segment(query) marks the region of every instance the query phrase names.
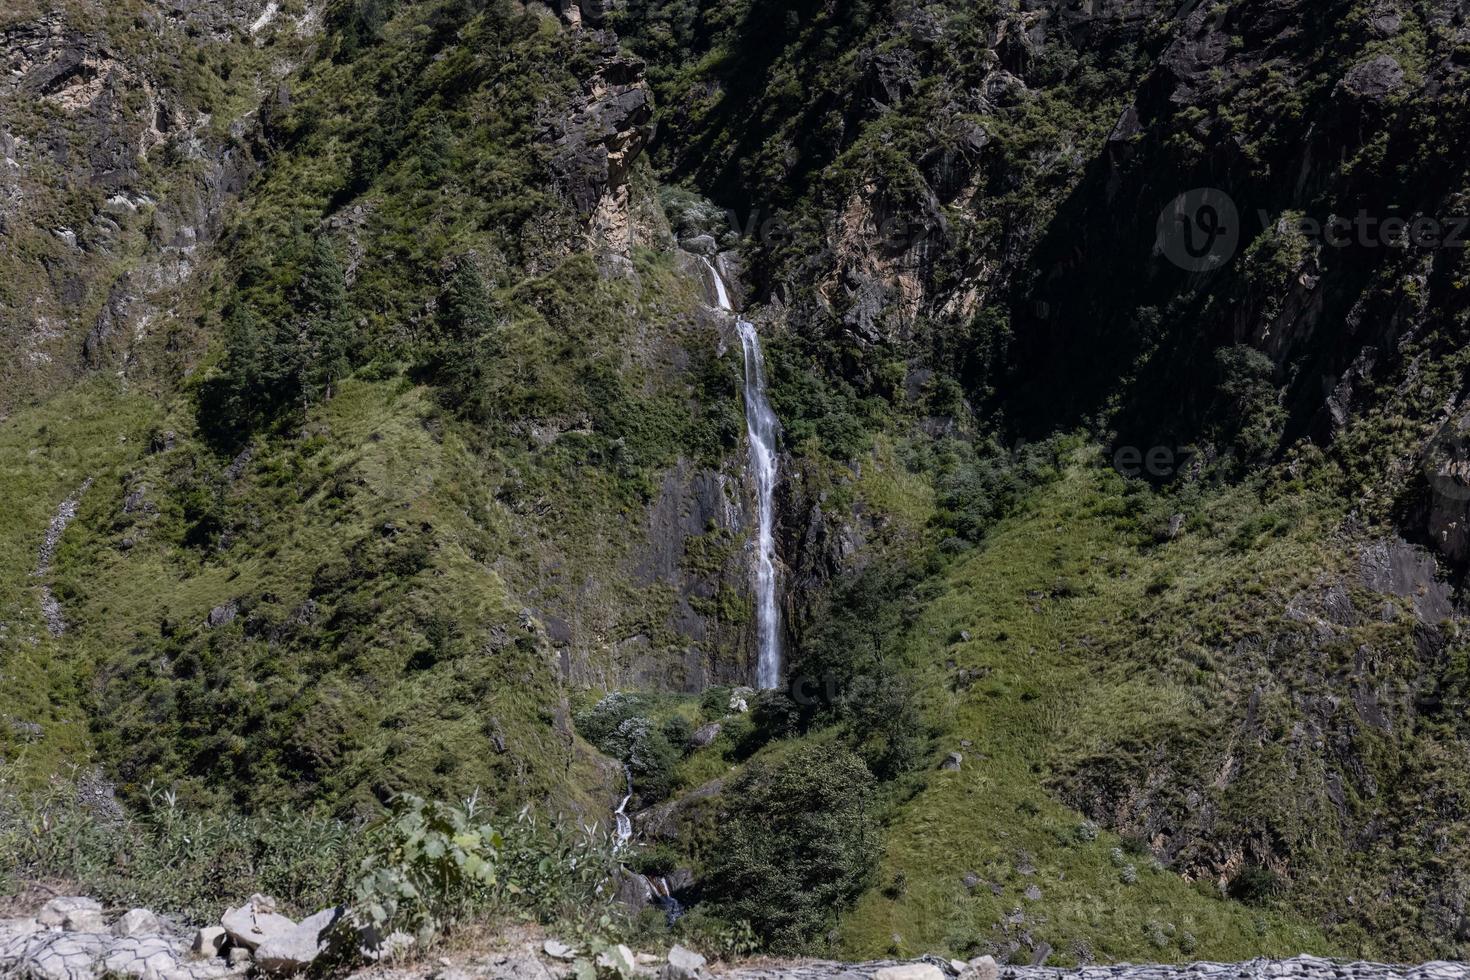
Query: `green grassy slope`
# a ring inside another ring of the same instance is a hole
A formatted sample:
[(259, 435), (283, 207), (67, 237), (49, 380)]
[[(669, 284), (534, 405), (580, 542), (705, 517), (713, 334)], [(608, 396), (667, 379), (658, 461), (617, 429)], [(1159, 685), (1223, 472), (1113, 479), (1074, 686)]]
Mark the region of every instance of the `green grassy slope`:
[[(47, 580), (34, 577), (49, 524), (59, 507), (89, 479), (104, 486), (117, 477), (146, 448), (149, 431), (160, 414), (155, 401), (122, 392), (107, 382), (79, 386), (40, 407), (18, 412), (0, 426), (0, 489), (7, 503), (0, 513), (0, 670), (6, 702), (0, 722), (0, 752), (8, 759), (20, 761), (28, 772), (42, 774), (91, 759), (80, 666), (63, 643), (50, 635), (41, 614), (40, 586)], [(91, 489), (81, 502), (88, 507), (94, 495)]]
[[(940, 949), (961, 953), (1008, 946), (1024, 932), (1053, 946), (1061, 960), (1233, 959), (1332, 949), (1320, 932), (1299, 919), (1222, 900), (1213, 887), (1199, 888), (1159, 866), (1140, 848), (1092, 824), (1049, 791), (1048, 780), (1080, 746), (1098, 747), (1131, 737), (1156, 738), (1175, 725), (1197, 726), (1201, 690), (1159, 682), (1143, 664), (1126, 660), (1137, 624), (1162, 603), (1148, 594), (1155, 570), (1174, 566), (1186, 545), (1167, 557), (1142, 556), (1122, 524), (1117, 485), (1089, 467), (1074, 467), (993, 534), (980, 554), (958, 563), (943, 576), (943, 591), (922, 615), (912, 633), (929, 703), (942, 707), (947, 744), (965, 756), (960, 772), (935, 772), (922, 792), (902, 804), (890, 828), (879, 883), (841, 923), (843, 950), (862, 957)], [(953, 678), (962, 670), (980, 680), (954, 692)], [(969, 871), (981, 879), (972, 890), (962, 879)]]
[[(1456, 800), (1465, 780), (1446, 771), (1444, 758), (1465, 752), (1464, 731), (1429, 692), (1458, 688), (1459, 656), (1452, 626), (1444, 656), (1433, 614), (1414, 614), (1429, 585), (1398, 595), (1359, 571), (1375, 544), (1321, 490), (1298, 482), (1210, 492), (1186, 501), (1154, 497), (1095, 464), (1074, 465), (995, 531), (980, 552), (951, 566), (907, 639), (944, 747), (966, 755), (960, 772), (935, 772), (896, 809), (877, 886), (842, 923), (842, 943), (852, 953), (995, 947), (1006, 953), (1021, 932), (1051, 944), (1062, 958), (1139, 959), (1235, 958), (1306, 950), (1392, 958), (1455, 955), (1453, 931), (1444, 926), (1464, 837)], [(1158, 532), (1175, 505), (1187, 516), (1173, 541)], [(1413, 831), (1380, 820), (1416, 808)], [(960, 879), (969, 870), (982, 880), (971, 892)], [(1220, 900), (1225, 889), (1245, 905)]]

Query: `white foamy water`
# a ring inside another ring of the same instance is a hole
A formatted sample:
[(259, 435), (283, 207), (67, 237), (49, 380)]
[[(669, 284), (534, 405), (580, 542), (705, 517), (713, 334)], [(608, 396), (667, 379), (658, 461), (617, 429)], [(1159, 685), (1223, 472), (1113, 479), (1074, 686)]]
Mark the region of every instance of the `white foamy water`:
[[(775, 493), (779, 476), (777, 450), (779, 424), (767, 398), (763, 355), (755, 325), (737, 314), (735, 320), (744, 351), (744, 403), (750, 447), (750, 472), (757, 492), (758, 522), (756, 576), (756, 617), (759, 644), (757, 686), (762, 689), (778, 689), (781, 685), (782, 657), (780, 634), (780, 609), (777, 599), (778, 574), (776, 569), (775, 530)], [(706, 260), (715, 288), (719, 309), (734, 312), (726, 285), (715, 264)]]

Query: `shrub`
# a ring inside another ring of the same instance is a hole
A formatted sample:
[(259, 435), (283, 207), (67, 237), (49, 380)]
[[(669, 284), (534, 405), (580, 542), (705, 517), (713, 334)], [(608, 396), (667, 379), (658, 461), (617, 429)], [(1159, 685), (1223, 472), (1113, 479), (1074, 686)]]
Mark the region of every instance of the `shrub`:
[(610, 692), (593, 706), (574, 715), (574, 723), (578, 731), (590, 742), (607, 751), (605, 744), (610, 735), (625, 721), (642, 713), (647, 705), (646, 699), (622, 692)]
[(1268, 867), (1257, 865), (1247, 867), (1230, 882), (1227, 888), (1227, 892), (1231, 898), (1248, 904), (1261, 905), (1266, 904), (1279, 895), (1283, 889), (1284, 884), (1279, 874)]
[(663, 731), (645, 717), (626, 718), (599, 746), (622, 761), (632, 774), (634, 785), (645, 801), (666, 798), (671, 791), (674, 771), (680, 756)]
[(389, 817), (370, 834), (370, 848), (353, 891), (354, 908), (360, 924), (384, 936), (394, 929), (403, 929), (425, 937), (486, 903), (497, 880), (496, 870), (504, 838), (487, 824), (473, 825), (471, 814), (463, 809), (405, 794), (394, 799)]
[(867, 886), (873, 873), (878, 837), (871, 809), (873, 777), (861, 760), (839, 747), (821, 745), (804, 748), (778, 764), (754, 763), (728, 790), (729, 808), (720, 828), (722, 845), (710, 861), (705, 878), (720, 917), (733, 922), (748, 922), (769, 947), (778, 951), (794, 951), (822, 933), (838, 912)]
[(717, 686), (706, 689), (701, 696), (700, 707), (702, 715), (706, 721), (720, 721), (729, 714), (729, 705), (732, 692), (731, 688), (727, 686)]
[(289, 808), (252, 815), (187, 808), (170, 792), (151, 791), (134, 810), (119, 813), (90, 804), (84, 778), (56, 779), (42, 791), (20, 793), (11, 785), (8, 770), (0, 765), (0, 882), (59, 878), (75, 883), (108, 905), (146, 905), (191, 921), (208, 921), (252, 892), (273, 894), (292, 913), (310, 913), (342, 901), (350, 887), (350, 876), (363, 854), (360, 827)]

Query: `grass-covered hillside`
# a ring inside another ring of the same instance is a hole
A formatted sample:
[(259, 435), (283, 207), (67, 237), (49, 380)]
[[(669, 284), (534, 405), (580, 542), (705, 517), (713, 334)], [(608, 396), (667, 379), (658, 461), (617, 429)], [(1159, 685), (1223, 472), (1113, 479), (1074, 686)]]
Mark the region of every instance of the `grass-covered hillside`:
[[(450, 883), (403, 913), (425, 929), (493, 910), (598, 919), (597, 936), (678, 939), (730, 956), (760, 951), (864, 957), (991, 954), (1013, 963), (1228, 959), (1303, 952), (1405, 960), (1465, 955), (1467, 665), (1458, 601), (1466, 558), (1462, 254), (1451, 249), (1323, 252), (1295, 219), (1424, 184), (1420, 209), (1458, 201), (1463, 174), (1408, 151), (1436, 118), (1458, 146), (1464, 30), (1445, 4), (1283, 3), (1031, 5), (652, 0), (548, 6), (504, 0), (359, 0), (160, 9), (140, 0), (108, 12), (80, 3), (3, 14), (0, 148), (14, 161), (0, 204), (0, 329), (18, 344), (0, 373), (0, 839), (0, 881), (70, 876), (114, 902), (151, 902), (192, 916), (235, 891), (274, 889), (293, 907), (376, 900), (398, 870)], [(788, 689), (754, 693), (751, 544), (757, 512), (748, 472), (741, 339), (713, 305), (705, 259), (715, 256), (760, 334), (781, 445), (777, 540)], [(1198, 183), (1229, 188), (1247, 211), (1285, 172), (1295, 190), (1261, 198), (1275, 232), (1253, 227), (1221, 267), (1184, 274), (1153, 239), (1160, 206)], [(501, 879), (446, 877), (415, 828), (425, 821)], [(635, 836), (624, 852), (606, 849), (627, 768)], [(669, 885), (688, 914), (669, 922), (639, 875)], [(182, 876), (167, 870), (191, 839), (212, 842)], [(465, 829), (482, 814), (506, 833)]]

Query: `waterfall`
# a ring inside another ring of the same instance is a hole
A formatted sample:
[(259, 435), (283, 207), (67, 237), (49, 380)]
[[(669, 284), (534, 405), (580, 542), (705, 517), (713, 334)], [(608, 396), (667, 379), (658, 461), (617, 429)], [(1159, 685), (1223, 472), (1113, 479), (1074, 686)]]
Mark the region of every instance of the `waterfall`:
[(625, 766), (626, 792), (614, 814), (615, 826), (614, 851), (619, 853), (626, 848), (633, 836), (633, 827), (631, 819), (626, 813), (626, 809), (633, 796), (633, 780), (631, 770)]
[[(776, 445), (779, 425), (767, 399), (763, 355), (755, 325), (737, 314), (735, 321), (744, 351), (744, 401), (750, 448), (750, 469), (757, 491), (758, 513), (758, 537), (756, 614), (759, 644), (757, 688), (776, 689), (781, 686), (782, 657), (780, 635), (780, 613), (777, 601), (777, 574), (775, 562), (775, 493), (778, 476)], [(725, 283), (715, 265), (706, 258), (720, 310), (734, 312)]]

